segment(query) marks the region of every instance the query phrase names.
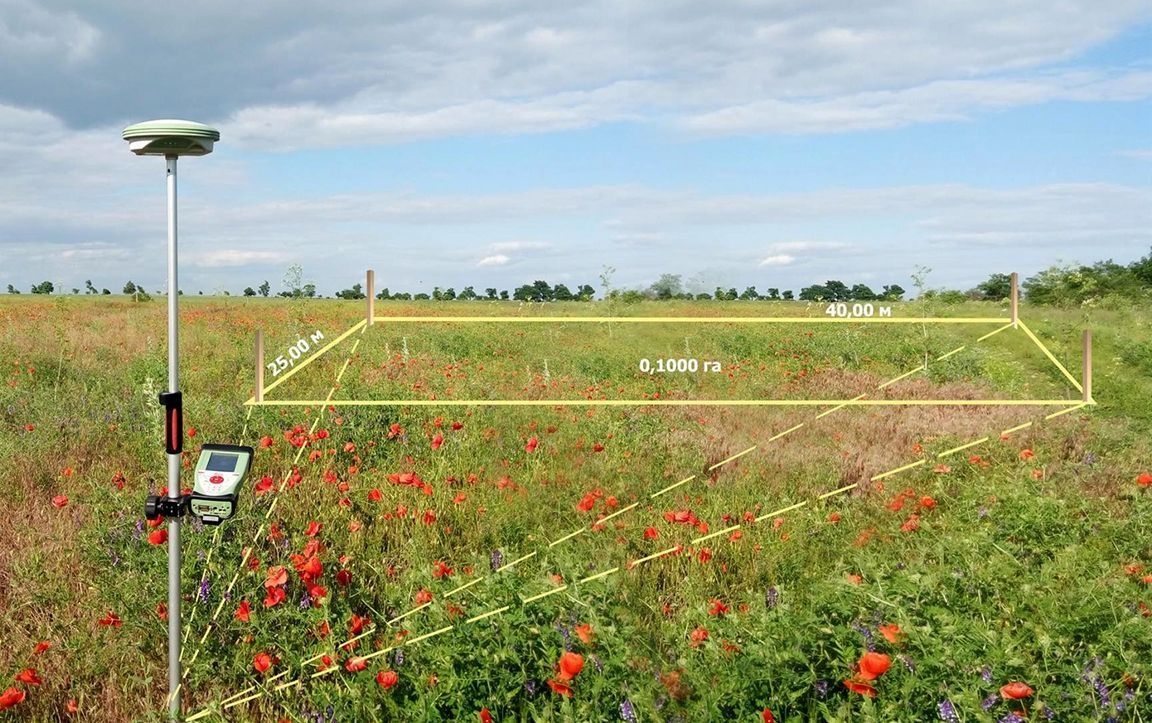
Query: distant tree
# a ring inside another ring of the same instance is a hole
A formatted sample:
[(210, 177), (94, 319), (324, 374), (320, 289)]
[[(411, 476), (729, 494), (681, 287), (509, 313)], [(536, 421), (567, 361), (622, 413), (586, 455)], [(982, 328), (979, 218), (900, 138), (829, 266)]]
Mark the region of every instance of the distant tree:
[(846, 301), (851, 299), (851, 290), (842, 282), (838, 280), (829, 280), (825, 282), (825, 286), (832, 297), (829, 301)]
[(413, 297), (414, 300), (431, 300), (429, 294), (422, 292), (416, 293)]
[(315, 298), (316, 292), (315, 284), (309, 283), (302, 286), (302, 295), (306, 298)]
[(90, 295), (94, 295), (99, 293), (92, 283), (90, 279), (85, 281), (86, 294)]
[(893, 284), (891, 285), (885, 285), (880, 295), (880, 299), (886, 301), (900, 301), (906, 292), (904, 288), (897, 284)]
[(11, 284), (7, 284), (7, 292), (10, 294), (19, 294), (22, 293)]
[(1148, 255), (1130, 264), (1128, 268), (1136, 280), (1146, 289), (1152, 289), (1152, 250)]
[(499, 295), (501, 300), (509, 300), (509, 292), (506, 290), (501, 290)]
[(101, 293), (103, 295), (109, 295), (111, 294), (110, 290), (106, 288), (102, 288)]
[(73, 295), (79, 295), (81, 289), (73, 287), (72, 291)]
[(443, 292), (439, 286), (435, 286), (431, 295), (432, 300), (438, 301), (443, 300)]
[(856, 301), (870, 301), (878, 299), (877, 294), (868, 286), (864, 284), (854, 284), (850, 290), (850, 299)]
[(825, 285), (814, 284), (801, 289), (799, 299), (805, 301), (822, 301), (831, 300), (831, 293)]
[(412, 300), (412, 294), (408, 292), (398, 292), (392, 294), (392, 300), (408, 301)]
[(457, 298), (464, 301), (472, 301), (478, 298), (473, 286), (466, 286), (459, 294)]
[(976, 286), (974, 290), (976, 298), (988, 301), (1000, 301), (1008, 298), (1011, 293), (1011, 275), (1002, 273), (994, 273), (987, 279)]
[(695, 299), (700, 301), (707, 300), (711, 300), (713, 296), (705, 292), (701, 292), (696, 294)]
[(662, 300), (669, 300), (682, 293), (682, 281), (680, 275), (666, 273), (661, 275), (657, 281), (653, 282), (647, 292), (657, 299)]
[(388, 288), (384, 287), (381, 291), (376, 294), (376, 299), (381, 300), (389, 300), (392, 296)]
[(256, 291), (250, 287), (246, 287), (243, 291), (243, 295), (246, 297), (253, 297), (257, 295)]
[(555, 301), (570, 301), (574, 300), (574, 296), (567, 286), (561, 283), (557, 283), (552, 290), (552, 296)]
[(443, 292), (442, 299), (446, 301), (450, 301), (455, 300), (457, 296), (456, 292), (453, 287), (449, 287)]
[(258, 291), (261, 296), (267, 298), (270, 293), (270, 286), (269, 282), (265, 279), (258, 287)]
[(130, 280), (123, 286), (123, 293), (126, 295), (132, 295), (137, 292), (137, 288), (135, 284)]
[(583, 284), (578, 287), (576, 294), (577, 298), (582, 301), (591, 301), (595, 295), (595, 291), (594, 287), (588, 284)]
[(782, 292), (782, 299), (786, 301), (793, 301), (794, 297), (792, 290), (786, 290)]
[(768, 288), (765, 299), (770, 300), (780, 300), (780, 293), (778, 288)]
[(525, 284), (514, 290), (512, 297), (515, 300), (524, 302), (533, 301), (534, 289), (531, 285)]
[(758, 300), (761, 298), (754, 286), (749, 286), (740, 294), (739, 299), (746, 301), (753, 301)]
[(498, 290), (494, 287), (489, 287), (485, 289), (485, 295), (487, 299), (493, 300), (497, 299)]
[(357, 300), (367, 298), (363, 291), (360, 283), (356, 283), (349, 289), (342, 290), (336, 293), (337, 298), (353, 300)]
[(534, 301), (549, 301), (553, 300), (553, 291), (551, 286), (546, 281), (540, 280), (533, 281), (534, 297)]
[(53, 294), (55, 286), (49, 281), (45, 281), (31, 287), (31, 293), (36, 294)]

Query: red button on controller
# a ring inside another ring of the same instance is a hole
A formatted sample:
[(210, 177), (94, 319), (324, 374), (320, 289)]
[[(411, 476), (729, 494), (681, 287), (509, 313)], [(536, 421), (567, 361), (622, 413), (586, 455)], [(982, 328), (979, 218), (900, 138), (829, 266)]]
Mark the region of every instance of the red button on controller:
[(214, 484), (219, 484), (223, 483), (224, 479), (222, 475), (216, 474), (218, 475), (212, 475), (209, 479), (210, 482)]

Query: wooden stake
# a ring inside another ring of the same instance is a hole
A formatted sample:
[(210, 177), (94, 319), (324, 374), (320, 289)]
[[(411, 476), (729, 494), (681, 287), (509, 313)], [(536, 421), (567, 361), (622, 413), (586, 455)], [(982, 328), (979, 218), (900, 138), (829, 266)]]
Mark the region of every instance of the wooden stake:
[(1085, 329), (1083, 333), (1083, 363), (1082, 380), (1083, 394), (1082, 401), (1085, 403), (1093, 403), (1092, 390), (1092, 339), (1091, 330)]
[(263, 334), (261, 330), (257, 330), (255, 340), (255, 391), (254, 398), (257, 403), (263, 402), (264, 380), (264, 347)]
[(1010, 300), (1011, 312), (1011, 321), (1013, 328), (1017, 328), (1018, 324), (1018, 274), (1014, 271), (1011, 275)]
[(373, 325), (374, 313), (374, 270), (368, 269), (366, 276), (367, 322), (369, 326)]

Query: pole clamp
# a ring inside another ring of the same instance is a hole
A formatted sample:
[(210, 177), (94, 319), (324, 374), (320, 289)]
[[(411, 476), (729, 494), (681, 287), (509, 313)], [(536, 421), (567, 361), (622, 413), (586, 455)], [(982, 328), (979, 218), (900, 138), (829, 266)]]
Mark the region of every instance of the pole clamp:
[(171, 392), (160, 392), (159, 401), (165, 410), (165, 447), (167, 455), (179, 454), (183, 451), (182, 447), (183, 439), (182, 410), (182, 393), (178, 391)]

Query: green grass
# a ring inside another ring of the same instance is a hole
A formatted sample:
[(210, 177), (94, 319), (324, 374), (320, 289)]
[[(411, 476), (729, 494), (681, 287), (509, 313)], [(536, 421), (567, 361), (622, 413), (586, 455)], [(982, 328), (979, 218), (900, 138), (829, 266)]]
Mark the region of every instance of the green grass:
[[(332, 705), (339, 720), (473, 720), (485, 706), (497, 720), (619, 720), (626, 700), (641, 720), (754, 720), (769, 706), (778, 720), (932, 720), (946, 698), (965, 721), (997, 720), (1010, 709), (1003, 701), (980, 707), (1009, 680), (1029, 683), (1031, 718), (1136, 720), (1149, 701), (1152, 630), (1140, 604), (1152, 606), (1149, 492), (1135, 481), (1149, 466), (1148, 309), (1063, 311), (1024, 306), (1021, 316), (1077, 377), (1081, 327), (1095, 330), (1095, 406), (1045, 422), (1042, 409), (855, 408), (816, 419), (819, 408), (395, 408), (244, 408), (252, 387), (251, 333), (263, 327), (270, 356), (319, 329), (331, 340), (361, 318), (362, 305), (347, 302), (191, 299), (184, 305), (183, 360), (190, 461), (202, 441), (272, 442), (258, 452), (252, 477), (284, 480), (298, 451), (283, 436), (297, 424), (328, 433), (310, 442), (298, 464), (301, 482), (278, 494), (247, 494), (237, 518), (217, 530), (186, 527), (184, 579), (189, 639), (185, 710), (213, 706), (258, 681), (252, 658), (262, 651), (278, 657), (269, 677), (326, 652), (342, 666), (353, 613), (381, 625), (353, 651), (362, 655), (452, 625), (451, 631), (373, 658), (365, 670), (310, 678), (288, 694), (272, 693), (228, 710), (229, 719), (299, 719)], [(10, 523), (0, 530), (0, 671), (11, 677), (30, 665), (45, 682), (7, 715), (34, 721), (54, 717), (74, 698), (87, 719), (162, 720), (165, 680), (165, 627), (155, 609), (165, 596), (166, 555), (139, 531), (144, 495), (165, 482), (156, 393), (166, 380), (163, 306), (115, 299), (0, 299), (0, 457), (9, 461), (10, 479), (0, 490)], [(425, 324), (403, 332), (385, 325), (367, 330), (335, 398), (411, 395), (578, 398), (591, 386), (608, 398), (773, 396), (849, 398), (961, 344), (971, 347), (892, 390), (927, 397), (962, 392), (1008, 398), (1078, 395), (1023, 334), (1011, 331), (974, 344), (989, 328), (954, 325), (845, 325), (683, 329), (683, 325), (492, 327)], [(325, 398), (351, 349), (352, 338), (273, 391), (268, 398)], [(799, 304), (643, 304), (616, 311), (630, 314), (820, 314)], [(310, 521), (320, 522), (321, 604), (300, 607), (306, 588), (292, 566)], [(636, 370), (638, 358), (658, 355), (720, 359), (724, 374), (654, 379)], [(869, 640), (893, 661), (869, 699), (843, 687)], [(805, 499), (806, 507), (697, 544), (701, 530), (665, 521), (664, 513), (690, 509), (712, 532)], [(517, 304), (377, 304), (377, 313), (520, 313)], [(570, 699), (552, 692), (547, 684), (566, 645), (585, 657)], [(908, 303), (893, 312), (904, 315), (1004, 316), (994, 304), (926, 308)], [(288, 567), (287, 601), (265, 610), (263, 580), (274, 564)], [(260, 566), (240, 573), (215, 627), (198, 643), (249, 545)], [(635, 501), (635, 509), (554, 547), (551, 542)], [(567, 304), (531, 311), (558, 315), (605, 313), (599, 304)], [(412, 609), (421, 589), (431, 591), (434, 604), (390, 627), (384, 622)], [(277, 496), (271, 516), (284, 540), (253, 540)], [(393, 484), (388, 474), (415, 471), (432, 489)], [(675, 545), (682, 551), (628, 570), (628, 562)], [(928, 463), (877, 483), (868, 478), (918, 459)], [(939, 461), (935, 454), (983, 436), (989, 442)], [(519, 599), (553, 589), (556, 574), (570, 587), (526, 606)], [(397, 671), (400, 683), (386, 691), (372, 679), (381, 670)], [(511, 570), (491, 573), (494, 552), (506, 562), (537, 552)], [(248, 624), (232, 617), (241, 598), (255, 609)], [(854, 491), (817, 503), (814, 496), (856, 482)], [(1001, 441), (999, 431), (1031, 419), (1035, 426)], [(649, 495), (694, 473), (696, 479), (657, 499)], [(760, 448), (713, 471), (708, 467), (753, 445)], [(118, 629), (97, 624), (109, 609), (124, 621)], [(506, 605), (510, 610), (476, 624), (466, 619)], [(446, 600), (444, 593), (482, 575), (485, 580)], [(883, 624), (900, 625), (899, 643), (882, 638)], [(774, 443), (767, 438), (800, 422), (806, 426)], [(575, 581), (615, 567), (619, 572), (582, 585)], [(433, 575), (437, 560), (454, 569), (444, 580)], [(593, 511), (580, 511), (580, 501), (598, 490)], [(905, 489), (913, 494), (899, 511), (890, 508)], [(594, 631), (588, 644), (574, 630), (585, 623)], [(715, 599), (730, 607), (724, 615), (709, 614)], [(1102, 709), (1097, 679), (1114, 707)], [(40, 639), (54, 647), (33, 656)]]

